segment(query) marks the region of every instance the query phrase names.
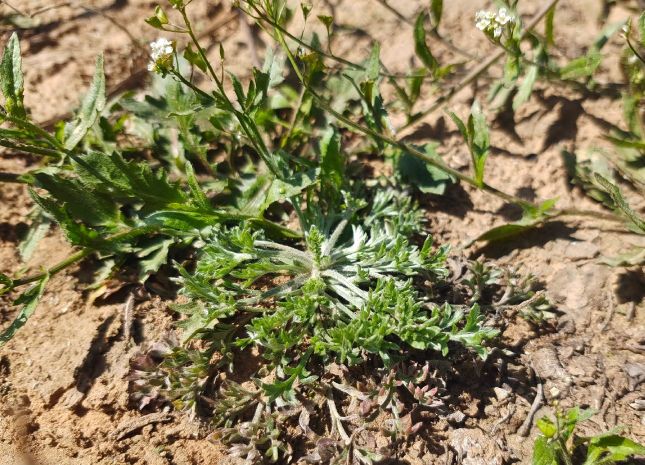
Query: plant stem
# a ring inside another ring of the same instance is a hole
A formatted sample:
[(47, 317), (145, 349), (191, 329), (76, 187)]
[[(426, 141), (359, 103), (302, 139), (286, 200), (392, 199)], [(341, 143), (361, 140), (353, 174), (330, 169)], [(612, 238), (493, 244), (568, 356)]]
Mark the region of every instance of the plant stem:
[(301, 90), (299, 95), (297, 104), (292, 115), (287, 132), (283, 138), (281, 142), (281, 147), (285, 148), (289, 141), (295, 128), (298, 116), (303, 103), (304, 97), (306, 93), (307, 89), (303, 86)]
[(57, 158), (61, 158), (63, 154), (62, 152), (48, 148), (30, 145), (16, 144), (4, 138), (0, 138), (0, 146), (6, 147), (20, 152), (27, 153), (31, 153), (37, 155), (45, 156), (49, 156)]
[(23, 184), (27, 182), (19, 178), (23, 175), (15, 173), (0, 172), (0, 182), (9, 183), (16, 183)]
[(45, 272), (12, 281), (14, 286), (20, 286), (41, 280), (47, 275), (52, 276), (56, 274), (70, 266), (86, 257), (95, 251), (94, 249), (86, 248), (75, 253), (69, 256), (55, 265)]

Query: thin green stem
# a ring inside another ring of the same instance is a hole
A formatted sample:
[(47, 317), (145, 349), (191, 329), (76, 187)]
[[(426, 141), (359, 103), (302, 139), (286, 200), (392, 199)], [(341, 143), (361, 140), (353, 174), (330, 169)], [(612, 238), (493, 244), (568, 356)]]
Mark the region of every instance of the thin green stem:
[(296, 106), (290, 120), (287, 132), (281, 141), (281, 147), (285, 148), (289, 141), (293, 133), (304, 99), (307, 89), (303, 86), (300, 92)]
[(47, 275), (52, 276), (85, 258), (95, 251), (94, 249), (86, 248), (75, 253), (66, 258), (50, 268), (45, 272), (39, 273), (28, 277), (17, 279), (13, 281), (13, 286), (20, 286), (41, 280)]
[(23, 184), (27, 182), (19, 178), (23, 175), (16, 173), (0, 172), (0, 182), (7, 183), (16, 183)]
[(210, 101), (214, 100), (213, 96), (210, 95), (195, 85), (187, 79), (179, 72), (177, 70), (173, 69), (171, 72), (172, 75), (176, 77), (185, 85), (199, 95), (204, 98)]
[(7, 121), (11, 123), (15, 126), (20, 127), (26, 130), (37, 134), (48, 142), (52, 146), (60, 150), (64, 150), (64, 145), (48, 132), (36, 125), (26, 120), (20, 118), (16, 118), (6, 114), (3, 114), (0, 118)]
[(6, 147), (20, 152), (27, 153), (31, 153), (37, 155), (45, 156), (49, 156), (57, 158), (61, 158), (64, 154), (64, 152), (44, 147), (35, 146), (31, 145), (17, 144), (9, 141), (10, 140), (0, 138), (0, 146)]

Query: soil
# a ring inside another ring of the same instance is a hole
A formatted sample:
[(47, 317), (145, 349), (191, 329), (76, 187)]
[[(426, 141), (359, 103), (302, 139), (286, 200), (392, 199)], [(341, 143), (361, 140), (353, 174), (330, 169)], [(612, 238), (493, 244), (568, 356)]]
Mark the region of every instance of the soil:
[[(415, 443), (402, 463), (418, 464), (445, 463), (482, 464), (529, 463), (534, 427), (527, 438), (517, 434), (535, 398), (537, 382), (542, 382), (546, 400), (534, 417), (552, 413), (552, 400), (563, 406), (590, 406), (599, 412), (580, 431), (590, 435), (622, 424), (625, 435), (645, 444), (645, 413), (631, 406), (645, 395), (642, 372), (645, 368), (645, 275), (642, 268), (612, 268), (601, 264), (601, 257), (615, 255), (639, 238), (621, 231), (615, 224), (590, 218), (551, 223), (518, 239), (490, 246), (466, 245), (475, 236), (518, 215), (495, 198), (465, 186), (449, 189), (445, 197), (422, 197), (436, 242), (451, 244), (455, 253), (489, 260), (537, 276), (560, 315), (554, 323), (538, 328), (516, 316), (502, 335), (502, 344), (518, 356), (494, 379), (472, 376), (472, 368), (458, 369), (446, 388), (461, 401), (454, 403), (452, 420), (428, 426), (442, 439), (431, 448)], [(10, 343), (0, 349), (0, 464), (160, 464), (195, 465), (235, 463), (221, 445), (206, 439), (206, 430), (196, 421), (178, 412), (139, 413), (128, 401), (128, 375), (131, 357), (172, 330), (173, 315), (163, 299), (145, 295), (134, 298), (132, 338), (124, 325), (128, 287), (104, 301), (93, 300), (82, 279), (86, 271), (79, 267), (54, 277), (36, 314)], [(78, 6), (53, 8), (35, 17), (29, 28), (21, 31), (26, 79), (26, 103), (36, 121), (50, 122), (73, 110), (91, 77), (95, 54), (104, 51), (109, 88), (135, 88), (145, 82), (146, 41), (158, 35), (142, 21), (152, 13), (156, 2), (141, 0), (69, 2)], [(487, 170), (488, 183), (530, 200), (558, 197), (560, 208), (601, 209), (569, 184), (560, 151), (608, 147), (602, 137), (612, 125), (622, 126), (621, 105), (610, 98), (585, 99), (569, 89), (542, 86), (511, 121), (504, 111), (491, 123), (494, 148)], [(339, 36), (334, 53), (359, 59), (367, 55), (372, 39), (382, 43), (382, 59), (391, 72), (406, 72), (416, 65), (410, 22), (426, 1), (389, 1), (404, 17), (400, 19), (376, 0), (334, 0), (318, 6), (335, 16)], [(56, 230), (50, 232), (27, 263), (22, 263), (17, 251), (32, 203), (24, 187), (4, 183), (0, 187), (0, 272), (36, 270), (66, 257), (71, 250)], [(223, 40), (231, 68), (242, 74), (263, 50), (262, 34), (256, 36), (226, 3), (194, 0), (192, 10), (196, 25), (213, 45)], [(620, 21), (632, 14), (636, 3), (617, 2), (606, 12), (601, 1), (561, 0), (557, 12), (556, 42), (563, 57), (577, 56), (596, 38), (605, 20)], [(479, 0), (447, 1), (442, 28), (458, 48), (484, 59), (492, 48), (473, 27), (474, 11), (491, 5)], [(455, 128), (442, 112), (436, 112), (407, 137), (411, 141), (440, 140), (441, 152), (452, 166), (467, 170), (468, 156)], [(608, 56), (598, 81), (620, 82), (617, 61), (621, 45), (614, 37), (603, 52)], [(0, 159), (0, 171), (21, 172), (33, 167), (34, 159), (4, 153)], [(466, 115), (477, 85), (464, 89), (450, 104), (451, 111)], [(51, 4), (47, 0), (13, 0), (12, 5), (28, 14)], [(0, 324), (6, 324), (14, 315), (7, 296), (0, 297)], [(542, 7), (542, 2), (526, 0), (522, 11), (528, 17)], [(437, 43), (439, 60), (464, 59)], [(436, 96), (424, 95), (420, 108), (430, 105)], [(631, 195), (635, 207), (643, 211), (643, 200)], [(3, 3), (0, 13), (4, 18), (13, 11)], [(3, 42), (13, 27), (4, 25)], [(210, 50), (217, 62), (217, 46)]]

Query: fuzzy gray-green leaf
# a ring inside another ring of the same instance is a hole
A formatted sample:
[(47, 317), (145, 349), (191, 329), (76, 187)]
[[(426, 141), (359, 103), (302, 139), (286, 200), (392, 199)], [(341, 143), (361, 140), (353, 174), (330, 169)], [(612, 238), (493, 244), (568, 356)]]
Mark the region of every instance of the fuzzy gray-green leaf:
[(23, 104), (24, 83), (21, 66), (22, 61), (21, 57), (20, 46), (17, 34), (14, 32), (11, 36), (5, 47), (2, 59), (0, 63), (0, 76), (2, 92), (5, 99), (5, 106), (8, 113), (12, 116), (19, 118), (25, 118), (25, 110)]
[(105, 85), (104, 64), (103, 55), (97, 56), (95, 72), (91, 85), (81, 104), (76, 124), (71, 131), (65, 143), (65, 150), (73, 150), (85, 136), (90, 128), (95, 124), (104, 108), (106, 103)]

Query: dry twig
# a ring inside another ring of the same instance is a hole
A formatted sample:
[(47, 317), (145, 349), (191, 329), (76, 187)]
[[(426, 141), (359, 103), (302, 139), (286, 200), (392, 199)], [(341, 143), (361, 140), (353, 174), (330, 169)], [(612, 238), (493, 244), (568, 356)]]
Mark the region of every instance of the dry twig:
[(534, 400), (530, 410), (525, 420), (518, 430), (517, 432), (518, 436), (527, 437), (531, 428), (535, 414), (542, 404), (543, 400), (543, 387), (541, 383), (538, 383), (536, 396)]

